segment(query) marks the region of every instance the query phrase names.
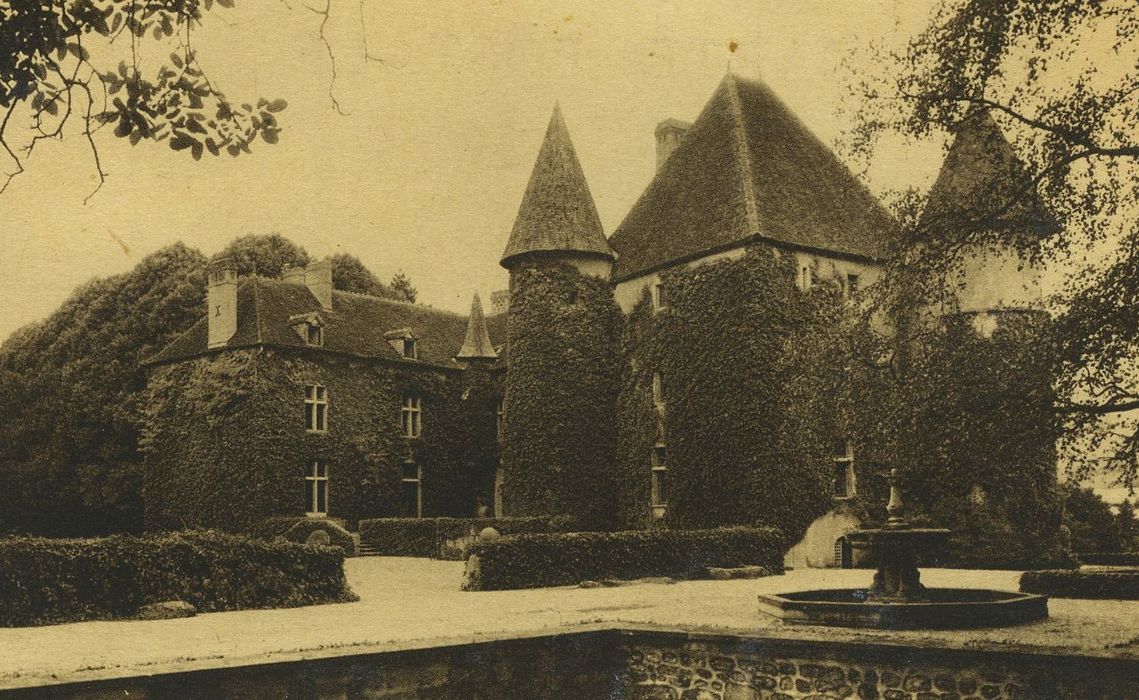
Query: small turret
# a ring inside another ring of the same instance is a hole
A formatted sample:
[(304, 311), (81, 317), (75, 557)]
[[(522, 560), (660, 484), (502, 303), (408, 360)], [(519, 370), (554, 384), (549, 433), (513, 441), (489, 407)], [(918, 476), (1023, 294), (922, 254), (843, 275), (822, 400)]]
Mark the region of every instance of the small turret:
[[(1059, 225), (1036, 191), (1023, 192), (1029, 177), (1027, 169), (988, 110), (977, 109), (967, 115), (954, 131), (954, 138), (940, 172), (930, 191), (920, 224), (937, 235), (939, 230), (947, 232), (962, 226), (979, 227), (1008, 236), (1032, 240), (1042, 239), (1055, 232)], [(1043, 309), (1040, 268), (1019, 254), (1014, 247), (978, 246), (963, 257), (956, 282), (957, 311), (977, 315), (978, 322), (986, 322), (988, 316), (1010, 309), (1021, 311)]]
[(494, 362), (498, 357), (490, 339), (478, 292), (474, 294), (464, 344), (455, 357), (458, 361), (466, 363), (479, 362)]
[(583, 273), (607, 279), (616, 256), (605, 237), (598, 213), (559, 107), (556, 104), (501, 261), (502, 266), (510, 270), (519, 264), (529, 261), (563, 262), (573, 265)]

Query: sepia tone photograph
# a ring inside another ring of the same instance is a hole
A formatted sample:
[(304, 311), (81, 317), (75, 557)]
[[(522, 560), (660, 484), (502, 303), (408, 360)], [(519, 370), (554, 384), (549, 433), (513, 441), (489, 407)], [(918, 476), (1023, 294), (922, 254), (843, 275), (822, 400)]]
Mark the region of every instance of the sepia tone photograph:
[(0, 0), (0, 698), (66, 700), (380, 699), (785, 700), (987, 700), (1139, 698), (1139, 14), (1135, 0), (450, 0)]

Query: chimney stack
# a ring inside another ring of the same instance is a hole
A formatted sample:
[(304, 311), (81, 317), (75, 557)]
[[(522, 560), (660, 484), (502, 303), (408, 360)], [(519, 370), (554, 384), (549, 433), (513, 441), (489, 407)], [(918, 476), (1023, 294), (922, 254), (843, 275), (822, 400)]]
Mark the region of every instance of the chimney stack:
[(326, 259), (310, 263), (304, 270), (304, 283), (320, 303), (323, 310), (328, 311), (332, 309), (332, 273), (330, 261)]
[(208, 267), (208, 288), (207, 292), (208, 314), (208, 348), (224, 346), (236, 332), (237, 326), (237, 275), (236, 268), (231, 258), (223, 257), (211, 262)]
[(284, 270), (282, 274), (283, 281), (290, 284), (305, 285), (305, 269), (301, 267), (289, 267)]
[(690, 127), (691, 123), (671, 118), (663, 121), (658, 124), (655, 131), (657, 160), (656, 169), (658, 173), (664, 164), (679, 145)]

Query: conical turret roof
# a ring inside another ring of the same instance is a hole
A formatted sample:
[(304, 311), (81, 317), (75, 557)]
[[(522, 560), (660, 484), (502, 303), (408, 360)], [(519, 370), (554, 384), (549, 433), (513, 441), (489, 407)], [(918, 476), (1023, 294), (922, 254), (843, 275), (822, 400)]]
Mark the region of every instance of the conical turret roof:
[(461, 360), (481, 359), (492, 360), (498, 357), (490, 339), (479, 296), (476, 291), (473, 298), (465, 339), (462, 347), (455, 358)]
[(552, 252), (573, 252), (597, 255), (613, 259), (614, 255), (605, 237), (598, 213), (559, 107), (556, 103), (548, 127), (501, 261), (502, 266), (509, 268), (518, 257), (533, 253)]
[(978, 109), (967, 115), (957, 127), (954, 140), (929, 195), (921, 219), (923, 227), (960, 226), (962, 222), (974, 222), (989, 229), (1041, 234), (1053, 233), (1058, 225), (1056, 218), (1042, 202), (1036, 190), (1025, 192), (1030, 177), (1024, 164), (988, 110)]

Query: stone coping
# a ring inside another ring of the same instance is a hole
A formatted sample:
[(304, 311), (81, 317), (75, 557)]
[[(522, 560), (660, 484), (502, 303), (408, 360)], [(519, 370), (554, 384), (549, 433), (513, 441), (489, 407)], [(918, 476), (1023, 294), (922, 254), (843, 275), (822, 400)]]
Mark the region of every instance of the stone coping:
[[(1139, 601), (1050, 600), (1051, 619), (1015, 627), (971, 630), (923, 630), (895, 631), (790, 625), (760, 613), (756, 594), (820, 588), (849, 588), (867, 584), (872, 572), (865, 570), (800, 570), (762, 579), (648, 584), (598, 589), (567, 587), (517, 591), (461, 592), (462, 563), (407, 558), (369, 557), (346, 561), (349, 582), (361, 598), (359, 602), (288, 609), (227, 612), (173, 620), (89, 622), (30, 628), (0, 628), (0, 689), (5, 689), (388, 652), (603, 630), (666, 631), (683, 634), (717, 634), (767, 643), (838, 643), (850, 648), (879, 645), (935, 652), (1017, 653), (1139, 662), (1139, 636), (1133, 620), (1139, 619)], [(1019, 573), (922, 569), (928, 585), (1015, 590)]]

